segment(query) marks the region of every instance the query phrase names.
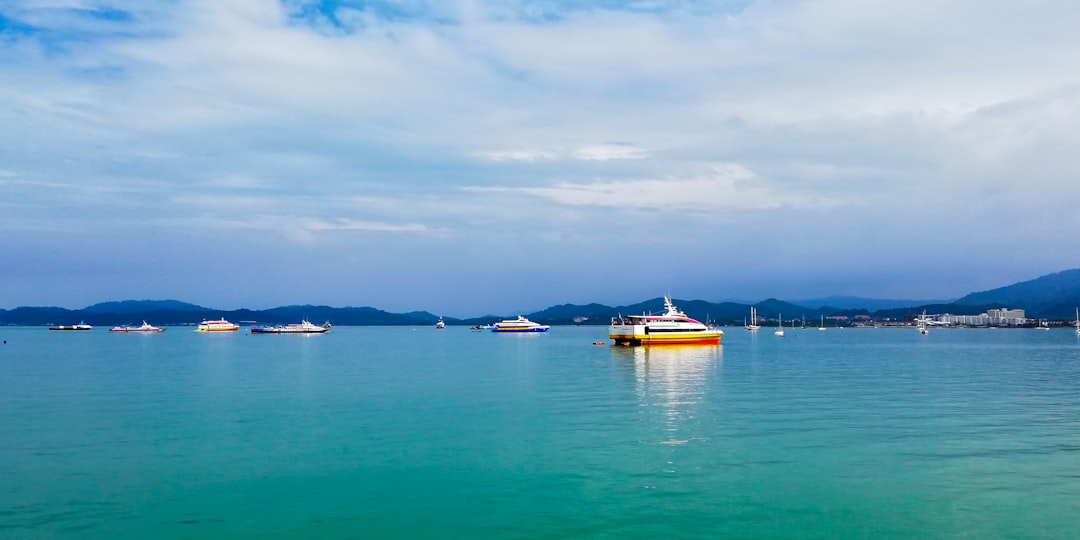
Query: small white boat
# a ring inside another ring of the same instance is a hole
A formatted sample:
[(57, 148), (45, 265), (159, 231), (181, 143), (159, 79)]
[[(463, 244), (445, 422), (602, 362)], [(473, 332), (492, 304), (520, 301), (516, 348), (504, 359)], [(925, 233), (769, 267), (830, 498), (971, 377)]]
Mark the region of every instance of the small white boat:
[(818, 328), (819, 331), (824, 331), (828, 329), (824, 326), (823, 318), (823, 315), (821, 315), (821, 320), (820, 325)]
[(1038, 325), (1037, 329), (1042, 330), (1050, 330), (1049, 324), (1048, 322), (1044, 320), (1040, 320), (1039, 327)]
[(267, 325), (252, 327), (251, 334), (312, 334), (325, 333), (331, 329), (331, 324), (327, 322), (320, 326), (313, 324), (303, 319), (301, 323), (293, 323), (285, 325), (277, 325), (273, 326)]
[(124, 325), (111, 328), (109, 332), (124, 333), (157, 333), (165, 331), (162, 328), (153, 326), (148, 323), (144, 320), (141, 326), (136, 326)]
[(447, 326), (443, 320), (441, 316), (437, 322), (436, 321), (435, 328), (438, 329), (443, 329)]
[(519, 315), (516, 319), (508, 319), (496, 323), (492, 329), (493, 332), (545, 332), (549, 330), (551, 326), (545, 325), (541, 325), (531, 321), (524, 317)]
[(229, 322), (223, 318), (219, 320), (204, 320), (196, 327), (196, 332), (234, 332), (239, 330), (239, 325)]
[(1080, 308), (1077, 308), (1076, 323), (1075, 322), (1076, 329), (1075, 331), (1078, 336), (1080, 336)]
[(779, 337), (784, 337), (785, 333), (782, 324), (782, 316), (778, 314), (778, 324), (777, 328), (774, 332), (774, 336), (775, 335)]

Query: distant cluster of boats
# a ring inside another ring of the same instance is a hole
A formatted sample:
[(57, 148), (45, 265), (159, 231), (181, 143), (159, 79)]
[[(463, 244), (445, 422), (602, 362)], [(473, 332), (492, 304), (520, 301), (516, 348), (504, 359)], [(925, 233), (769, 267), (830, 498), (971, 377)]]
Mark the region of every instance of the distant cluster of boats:
[[(665, 312), (659, 315), (646, 314), (614, 317), (609, 327), (609, 336), (616, 344), (629, 346), (671, 344), (718, 344), (724, 335), (723, 331), (712, 324), (702, 323), (688, 316), (676, 308), (669, 297), (664, 295)], [(520, 333), (547, 332), (551, 326), (536, 323), (520, 315), (515, 319), (508, 319), (487, 325), (477, 325), (470, 328), (475, 331), (489, 330), (501, 333)], [(328, 321), (318, 326), (304, 319), (302, 322), (283, 325), (260, 325), (251, 327), (251, 334), (321, 334), (329, 331), (332, 327)], [(203, 320), (196, 328), (196, 332), (236, 332), (240, 329), (239, 325), (222, 318), (218, 320)], [(111, 328), (109, 332), (124, 333), (157, 333), (165, 330), (143, 321), (141, 326), (122, 325)], [(74, 325), (50, 325), (49, 330), (66, 331), (84, 331), (93, 329), (91, 325), (82, 322)], [(921, 334), (928, 334), (928, 328), (932, 323), (925, 313), (916, 318), (916, 327)], [(756, 308), (752, 307), (748, 324), (744, 324), (746, 331), (757, 332), (759, 328)], [(1080, 307), (1076, 312), (1075, 333), (1080, 337)], [(785, 336), (781, 318), (774, 333), (778, 337)], [(435, 325), (435, 329), (446, 329), (446, 324), (440, 316)], [(826, 330), (823, 317), (818, 330)], [(1040, 329), (1047, 330), (1047, 326), (1041, 324)]]
[[(260, 325), (251, 327), (251, 334), (307, 334), (324, 333), (330, 330), (332, 326), (328, 321), (322, 325), (315, 325), (304, 319), (301, 323), (297, 323), (282, 325)], [(195, 332), (237, 332), (241, 328), (238, 324), (230, 322), (223, 318), (218, 320), (205, 320), (197, 325)], [(164, 331), (162, 327), (157, 327), (143, 321), (141, 326), (122, 325), (111, 328), (109, 332), (122, 333), (159, 333)], [(92, 326), (84, 322), (74, 325), (51, 325), (48, 330), (65, 331), (85, 331), (92, 330)]]

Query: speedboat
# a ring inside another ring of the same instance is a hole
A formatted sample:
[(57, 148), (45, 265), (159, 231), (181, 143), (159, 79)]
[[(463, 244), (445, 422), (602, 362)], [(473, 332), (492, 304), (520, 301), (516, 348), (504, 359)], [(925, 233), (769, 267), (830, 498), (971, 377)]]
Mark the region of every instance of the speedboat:
[(234, 332), (239, 330), (239, 325), (229, 322), (223, 318), (219, 320), (204, 320), (196, 327), (196, 332)]
[(331, 324), (327, 322), (320, 326), (313, 324), (306, 320), (302, 320), (299, 324), (293, 323), (285, 325), (270, 325), (254, 326), (250, 329), (252, 334), (304, 334), (325, 333), (331, 329)]
[(149, 324), (144, 320), (141, 326), (136, 327), (128, 325), (124, 325), (111, 328), (109, 332), (126, 333), (152, 333), (163, 332), (162, 328), (153, 326)]
[(670, 298), (664, 296), (665, 312), (661, 315), (636, 315), (614, 318), (609, 329), (609, 338), (614, 340), (617, 345), (696, 344), (718, 344), (723, 336), (723, 331), (710, 325), (705, 324), (687, 316), (673, 305)]
[(509, 319), (497, 322), (492, 329), (493, 332), (545, 332), (549, 330), (551, 326), (545, 325), (541, 325), (531, 321), (520, 315), (515, 319)]
[(80, 324), (70, 325), (54, 325), (49, 327), (49, 330), (66, 331), (80, 331), (91, 330), (92, 326), (83, 322), (78, 323)]

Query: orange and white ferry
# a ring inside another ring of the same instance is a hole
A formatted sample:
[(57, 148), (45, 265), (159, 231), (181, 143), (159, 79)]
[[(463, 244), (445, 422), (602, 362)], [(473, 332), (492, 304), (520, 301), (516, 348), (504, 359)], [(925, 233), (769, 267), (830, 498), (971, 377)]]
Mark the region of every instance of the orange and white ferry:
[(614, 340), (616, 345), (698, 344), (718, 344), (723, 336), (723, 331), (710, 325), (704, 324), (687, 316), (673, 305), (669, 297), (664, 296), (665, 313), (661, 315), (633, 315), (613, 319), (609, 329), (609, 338)]
[(229, 322), (223, 318), (219, 320), (204, 320), (196, 327), (196, 332), (234, 332), (239, 330), (239, 325)]

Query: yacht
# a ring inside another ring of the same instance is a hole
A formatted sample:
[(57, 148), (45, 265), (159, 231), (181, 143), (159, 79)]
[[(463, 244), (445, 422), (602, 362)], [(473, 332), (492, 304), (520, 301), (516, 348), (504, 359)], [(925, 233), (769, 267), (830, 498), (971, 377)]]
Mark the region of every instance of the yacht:
[(1075, 331), (1078, 336), (1080, 336), (1080, 308), (1077, 309), (1076, 321), (1075, 326), (1076, 324), (1076, 329)]
[(111, 328), (109, 332), (124, 333), (156, 333), (163, 332), (163, 328), (152, 326), (144, 320), (141, 326), (137, 326), (124, 325)]
[(820, 325), (818, 328), (819, 331), (824, 331), (826, 330), (826, 326), (825, 328), (823, 320), (823, 315), (821, 315), (821, 320)]
[(665, 312), (661, 315), (636, 315), (613, 318), (609, 330), (609, 338), (614, 340), (617, 345), (696, 344), (718, 344), (723, 336), (723, 331), (710, 325), (707, 325), (687, 316), (673, 305), (670, 298), (664, 297)]
[(545, 332), (549, 330), (551, 326), (545, 325), (541, 325), (531, 321), (524, 317), (519, 315), (516, 319), (509, 319), (497, 322), (492, 329), (493, 332)]
[(921, 316), (916, 318), (916, 326), (918, 330), (921, 335), (928, 335), (928, 328), (929, 320), (924, 309)]
[(223, 318), (219, 320), (204, 320), (196, 327), (196, 332), (235, 332), (239, 330), (239, 325), (229, 322)]
[(253, 334), (315, 334), (324, 333), (330, 330), (332, 326), (328, 321), (321, 325), (315, 325), (303, 319), (301, 323), (292, 323), (285, 325), (272, 325), (253, 326), (250, 332)]
[(784, 337), (785, 333), (782, 324), (782, 316), (778, 314), (778, 324), (777, 328), (774, 332), (774, 336), (775, 335), (779, 337)]
[(92, 326), (83, 322), (78, 323), (80, 324), (70, 325), (53, 325), (49, 327), (49, 330), (64, 331), (84, 331), (91, 330)]
[(441, 316), (436, 323), (435, 326), (436, 329), (444, 329), (446, 325)]

